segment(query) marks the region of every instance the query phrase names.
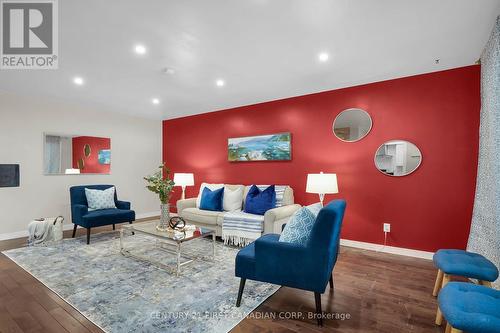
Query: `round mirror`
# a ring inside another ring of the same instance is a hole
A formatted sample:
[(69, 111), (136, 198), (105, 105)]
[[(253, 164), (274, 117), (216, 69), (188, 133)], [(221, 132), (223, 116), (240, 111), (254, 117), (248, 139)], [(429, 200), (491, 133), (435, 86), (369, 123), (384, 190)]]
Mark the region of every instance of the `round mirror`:
[(336, 137), (341, 140), (347, 142), (354, 142), (360, 140), (364, 137), (370, 132), (372, 125), (372, 120), (369, 114), (365, 111), (361, 109), (352, 108), (343, 111), (339, 114), (338, 114), (333, 123), (333, 131)]
[(385, 175), (394, 176), (405, 176), (415, 171), (420, 166), (422, 159), (422, 155), (418, 147), (412, 143), (402, 140), (394, 140), (383, 143), (377, 150), (374, 158), (377, 169)]

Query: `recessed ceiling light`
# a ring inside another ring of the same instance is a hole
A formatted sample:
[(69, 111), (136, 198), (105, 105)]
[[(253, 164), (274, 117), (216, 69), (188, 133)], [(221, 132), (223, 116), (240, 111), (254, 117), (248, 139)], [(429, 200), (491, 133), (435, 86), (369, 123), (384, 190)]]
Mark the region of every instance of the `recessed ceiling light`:
[(83, 85), (84, 83), (84, 82), (83, 78), (79, 77), (74, 77), (73, 79), (73, 83), (77, 85)]
[(157, 98), (153, 98), (152, 101), (153, 104), (158, 105), (160, 102), (161, 101)]
[(329, 54), (325, 52), (322, 52), (318, 54), (318, 57), (319, 61), (324, 62), (326, 62), (329, 58)]
[(216, 85), (219, 87), (223, 87), (225, 85), (225, 81), (222, 79), (217, 79), (216, 81)]
[(136, 53), (142, 55), (146, 53), (147, 51), (145, 46), (143, 45), (136, 45), (134, 49)]

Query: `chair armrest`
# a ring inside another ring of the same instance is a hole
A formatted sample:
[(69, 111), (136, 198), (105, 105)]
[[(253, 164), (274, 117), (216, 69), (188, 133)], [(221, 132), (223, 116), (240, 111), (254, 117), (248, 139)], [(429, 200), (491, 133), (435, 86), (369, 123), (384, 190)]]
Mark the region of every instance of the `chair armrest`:
[(76, 204), (71, 206), (71, 209), (72, 223), (80, 225), (82, 225), (82, 217), (88, 213), (88, 207), (84, 205)]
[(187, 208), (195, 208), (196, 206), (196, 199), (198, 198), (189, 198), (187, 199), (182, 199), (177, 201), (176, 205), (177, 209), (177, 213), (181, 216), (182, 211)]
[(267, 282), (313, 291), (324, 292), (327, 280), (325, 280), (326, 272), (323, 272), (327, 266), (325, 258), (320, 254), (307, 247), (301, 245), (285, 242), (279, 242), (279, 235), (275, 234), (268, 234), (261, 237), (255, 241), (255, 252), (256, 272), (257, 278), (261, 279)]
[(268, 210), (264, 215), (264, 234), (273, 233), (280, 233), (282, 230), (282, 225), (288, 222), (289, 218), (302, 206), (298, 204), (291, 204), (293, 205), (288, 205), (275, 208)]
[(124, 201), (116, 200), (115, 204), (118, 209), (129, 210), (130, 210), (131, 206), (131, 203), (126, 201)]

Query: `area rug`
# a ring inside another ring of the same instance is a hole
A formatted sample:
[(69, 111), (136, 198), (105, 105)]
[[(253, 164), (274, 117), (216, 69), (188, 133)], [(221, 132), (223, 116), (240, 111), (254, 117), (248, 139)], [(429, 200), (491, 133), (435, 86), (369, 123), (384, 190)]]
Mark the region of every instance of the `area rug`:
[[(106, 332), (228, 332), (268, 297), (278, 290), (278, 286), (251, 281), (247, 281), (241, 307), (235, 308), (239, 279), (234, 276), (234, 261), (237, 250), (217, 242), (215, 261), (199, 260), (183, 267), (179, 277), (153, 265), (124, 256), (119, 252), (119, 239), (117, 233), (103, 233), (92, 236), (91, 245), (86, 245), (84, 239), (68, 239), (56, 246), (20, 248), (2, 252), (7, 256), (64, 299), (90, 320)], [(166, 264), (174, 264), (175, 256), (158, 249), (154, 239), (135, 234), (125, 237), (127, 247), (138, 249), (142, 254), (159, 258)], [(211, 240), (198, 239), (183, 244), (189, 252), (211, 254), (212, 247)]]

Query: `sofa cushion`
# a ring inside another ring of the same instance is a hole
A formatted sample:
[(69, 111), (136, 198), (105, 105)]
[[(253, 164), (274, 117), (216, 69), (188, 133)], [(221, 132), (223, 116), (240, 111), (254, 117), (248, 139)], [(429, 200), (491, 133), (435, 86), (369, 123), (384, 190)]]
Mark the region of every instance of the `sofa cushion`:
[(214, 184), (202, 183), (200, 186), (200, 187), (196, 202), (196, 207), (199, 208), (200, 208), (202, 194), (205, 187), (207, 187), (211, 190), (214, 190), (225, 187), (224, 186), (224, 184)]
[(196, 224), (196, 222), (200, 223), (212, 225), (218, 225), (218, 220), (222, 221), (224, 212), (202, 210), (198, 208), (187, 208), (182, 210), (181, 217)]
[(114, 224), (126, 222), (130, 222), (135, 220), (135, 213), (133, 210), (115, 209), (107, 209), (97, 210), (91, 211), (82, 217), (83, 227), (93, 227)]
[(206, 186), (203, 190), (200, 206), (200, 209), (204, 210), (215, 211), (222, 211), (223, 198), (224, 192), (224, 188), (221, 188), (216, 190), (212, 190), (207, 187)]
[(247, 213), (259, 215), (264, 215), (266, 211), (270, 209), (275, 208), (276, 204), (276, 200), (275, 185), (268, 186), (265, 190), (261, 191), (257, 186), (253, 185), (246, 196), (245, 203), (244, 211)]

